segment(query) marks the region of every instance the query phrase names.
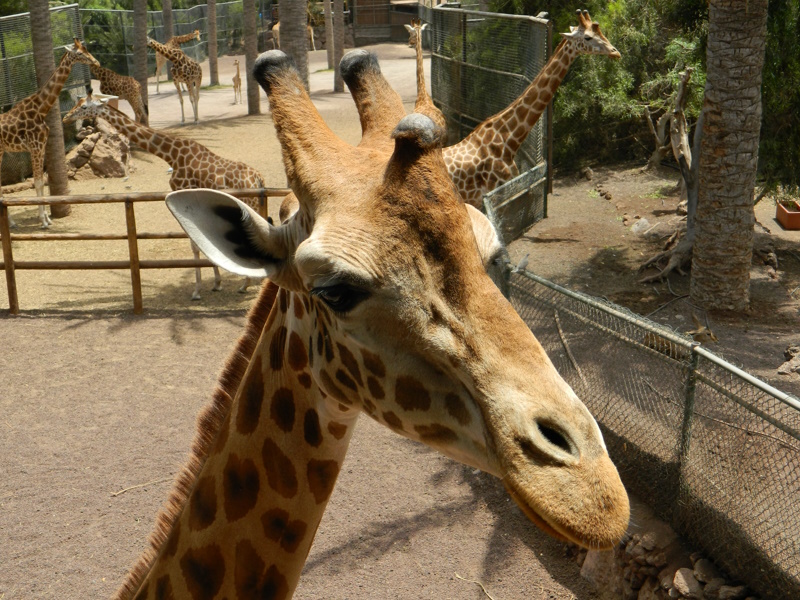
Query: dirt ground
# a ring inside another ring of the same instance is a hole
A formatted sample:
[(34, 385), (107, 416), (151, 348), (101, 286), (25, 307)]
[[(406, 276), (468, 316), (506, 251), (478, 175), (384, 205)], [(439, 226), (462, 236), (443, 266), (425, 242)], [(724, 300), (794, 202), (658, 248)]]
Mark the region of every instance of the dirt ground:
[[(188, 450), (197, 414), (209, 397), (218, 373), (244, 322), (244, 313), (257, 291), (237, 294), (238, 278), (223, 272), (223, 291), (211, 293), (211, 269), (204, 269), (203, 300), (189, 300), (195, 276), (190, 270), (152, 270), (143, 272), (145, 315), (133, 317), (129, 274), (124, 271), (21, 271), (17, 273), (22, 316), (13, 318), (0, 310), (0, 379), (0, 599), (108, 597), (117, 587), (145, 545), (155, 517)], [(545, 536), (528, 523), (497, 481), (404, 439), (363, 418), (356, 430), (348, 457), (313, 546), (296, 598), (431, 598), (560, 599), (596, 597), (561, 544)], [(509, 249), (515, 261), (529, 254), (529, 269), (559, 283), (618, 302), (682, 330), (690, 329), (692, 308), (684, 299), (660, 307), (688, 290), (688, 277), (673, 276), (668, 284), (640, 285), (636, 267), (660, 245), (630, 232), (637, 216), (666, 229), (676, 218), (675, 172), (641, 173), (638, 165), (596, 170), (593, 179), (558, 179), (549, 201), (548, 216)], [(780, 267), (774, 279), (761, 266), (753, 266), (753, 308), (746, 317), (712, 313), (707, 319), (721, 341), (714, 350), (787, 391), (799, 392), (798, 376), (780, 380), (776, 373), (785, 347), (797, 341), (800, 232), (783, 232), (774, 219), (774, 205), (762, 200), (756, 213), (776, 237)], [(151, 125), (194, 138), (225, 157), (242, 160), (262, 171), (270, 186), (283, 187), (285, 178), (266, 100), (262, 93), (262, 116), (246, 116), (246, 105), (234, 105), (231, 86), (201, 91), (199, 125), (179, 126), (180, 108), (171, 83), (156, 96), (154, 82), (150, 87)], [(357, 114), (347, 93), (334, 94), (323, 50), (312, 54), (312, 97), (329, 126), (344, 139), (355, 144), (360, 136)], [(137, 150), (130, 178), (72, 182), (72, 194), (168, 190), (167, 163)], [(127, 258), (126, 242), (15, 243), (17, 260)], [(121, 205), (75, 206), (71, 217), (54, 221), (53, 232), (124, 232), (124, 213)], [(410, 108), (415, 97), (413, 52), (401, 45), (376, 46), (384, 73)], [(177, 231), (177, 226), (161, 203), (136, 206), (139, 231)], [(191, 257), (187, 240), (140, 242), (141, 258)], [(36, 208), (13, 211), (21, 232), (38, 232)], [(233, 57), (220, 58), (220, 80), (231, 82)], [(0, 287), (0, 309), (8, 306), (5, 286)], [(597, 192), (598, 185), (612, 194), (609, 201)]]

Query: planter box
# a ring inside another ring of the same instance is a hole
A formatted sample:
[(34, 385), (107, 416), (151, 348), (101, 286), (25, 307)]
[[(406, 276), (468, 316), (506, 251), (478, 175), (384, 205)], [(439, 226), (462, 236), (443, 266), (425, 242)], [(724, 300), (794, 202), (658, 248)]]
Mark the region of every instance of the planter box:
[(789, 210), (783, 204), (778, 203), (776, 206), (776, 218), (783, 228), (789, 230), (800, 230), (800, 210)]

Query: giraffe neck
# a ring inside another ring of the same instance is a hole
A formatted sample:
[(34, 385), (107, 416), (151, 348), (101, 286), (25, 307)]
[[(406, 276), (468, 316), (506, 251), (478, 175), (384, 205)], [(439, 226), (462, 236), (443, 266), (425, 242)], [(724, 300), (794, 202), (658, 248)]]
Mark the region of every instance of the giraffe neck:
[[(315, 309), (312, 301), (279, 289), (258, 343), (249, 357), (248, 368), (239, 381), (228, 372), (223, 377), (239, 391), (223, 390), (214, 409), (201, 418), (200, 445), (205, 444), (204, 457), (195, 444), (195, 468), (185, 474), (172, 501), (173, 513), (162, 518), (153, 554), (117, 597), (144, 599), (167, 597), (287, 598), (292, 596), (345, 455), (358, 411), (342, 404), (322, 392), (311, 377), (312, 361), (324, 360), (308, 347), (317, 332), (327, 344), (326, 328), (332, 320)], [(266, 284), (256, 306), (275, 290), (274, 284)]]
[(415, 28), (417, 37), (416, 48), (417, 74), (417, 88), (418, 92), (416, 104), (417, 106), (431, 101), (427, 93), (424, 74), (423, 55), (421, 40), (421, 35), (422, 33), (420, 28)]
[(494, 141), (494, 145), (498, 145), (504, 157), (509, 157), (505, 162), (512, 161), (528, 134), (546, 109), (564, 78), (570, 66), (578, 55), (577, 50), (566, 40), (562, 40), (551, 58), (533, 81), (519, 97), (503, 111), (481, 123), (464, 141), (474, 140), (483, 145), (487, 145), (481, 139)]
[(135, 122), (119, 111), (105, 105), (96, 115), (108, 122), (127, 137), (131, 143), (148, 152), (157, 156), (175, 168), (180, 154), (177, 150), (178, 142), (183, 145), (194, 143), (188, 140), (179, 140), (167, 134), (160, 132), (142, 124)]
[(188, 42), (197, 37), (193, 31), (192, 33), (180, 35), (178, 36), (174, 36), (168, 40), (167, 45), (174, 46)]
[(70, 74), (73, 63), (73, 61), (67, 52), (62, 58), (58, 66), (45, 84), (32, 96), (33, 104), (40, 115), (46, 116), (54, 105), (62, 89)]
[(165, 56), (166, 58), (174, 63), (178, 63), (188, 58), (179, 48), (165, 45), (152, 40), (148, 43), (155, 51)]
[(117, 75), (114, 72), (101, 66), (91, 65), (90, 68), (91, 73), (102, 83), (105, 84), (109, 82), (109, 80), (113, 79), (112, 75)]

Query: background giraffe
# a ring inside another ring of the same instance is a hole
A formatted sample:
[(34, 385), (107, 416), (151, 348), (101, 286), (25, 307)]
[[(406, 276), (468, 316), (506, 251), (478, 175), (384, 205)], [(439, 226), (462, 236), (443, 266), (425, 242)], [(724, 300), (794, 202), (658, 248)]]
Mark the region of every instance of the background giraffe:
[(147, 41), (148, 47), (161, 54), (173, 63), (172, 68), (173, 81), (177, 91), (181, 107), (181, 123), (185, 123), (184, 104), (180, 83), (185, 83), (190, 102), (192, 106), (194, 117), (194, 122), (198, 123), (198, 111), (199, 93), (202, 81), (202, 70), (199, 64), (190, 58), (179, 49), (169, 47), (148, 37)]
[(425, 80), (424, 71), (422, 43), (422, 32), (428, 25), (422, 23), (420, 19), (413, 19), (410, 26), (406, 25), (413, 33), (414, 45), (416, 52), (417, 97), (415, 105), (415, 112), (424, 114), (433, 120), (436, 125), (440, 127), (446, 132), (447, 126), (445, 118), (442, 112), (436, 107), (427, 91)]
[(240, 74), (240, 64), (238, 59), (233, 62), (236, 68), (236, 73), (232, 79), (233, 83), (234, 95), (234, 104), (242, 103), (241, 77)]
[[(280, 49), (280, 22), (277, 22), (272, 28), (272, 33), (273, 49)], [(307, 33), (310, 45), (313, 51), (316, 51), (313, 27), (309, 24), (307, 24)]]
[[(74, 38), (74, 45), (66, 50), (54, 72), (41, 89), (14, 105), (8, 112), (0, 114), (0, 163), (5, 151), (30, 153), (35, 187), (37, 196), (44, 196), (44, 154), (49, 132), (49, 128), (45, 121), (47, 115), (57, 100), (74, 64), (79, 63), (90, 65), (100, 65), (97, 61), (77, 38)], [(42, 228), (50, 227), (51, 222), (44, 205), (39, 205), (39, 216)], [(0, 182), (0, 197), (2, 197), (2, 187)], [(11, 225), (16, 226), (12, 220)]]
[(444, 148), (444, 158), (451, 176), (464, 200), (477, 207), (482, 208), (483, 195), (519, 174), (514, 159), (521, 145), (552, 99), (573, 61), (581, 54), (600, 54), (617, 60), (621, 55), (602, 33), (598, 23), (592, 22), (588, 11), (577, 10), (579, 26), (570, 28), (570, 33), (561, 33), (563, 39), (546, 65), (524, 92), (507, 108), (479, 124), (470, 134), (457, 144)]
[[(199, 28), (190, 33), (178, 36), (174, 36), (165, 42), (165, 46), (180, 50), (181, 44), (191, 41), (193, 38), (200, 42), (200, 33)], [(160, 93), (159, 86), (161, 72), (168, 61), (168, 59), (162, 54), (156, 52), (156, 70), (155, 74), (156, 78), (156, 94)]]
[[(127, 137), (131, 143), (167, 162), (173, 168), (169, 183), (172, 190), (195, 188), (234, 189), (264, 188), (264, 180), (260, 173), (246, 164), (221, 157), (195, 141), (179, 138), (162, 131), (157, 131), (134, 121), (121, 112), (102, 102), (97, 102), (89, 96), (81, 99), (63, 118), (65, 124), (79, 119), (102, 118)], [(200, 300), (201, 270), (196, 266), (196, 283), (191, 300)], [(213, 291), (219, 290), (221, 278), (218, 267), (214, 266), (215, 281)], [(192, 249), (195, 259), (199, 258), (198, 247), (192, 242)], [(260, 205), (258, 199), (248, 199), (257, 211)], [(241, 290), (246, 289), (246, 282)]]
[(90, 69), (95, 78), (99, 80), (100, 84), (100, 92), (104, 94), (113, 95), (125, 100), (129, 103), (136, 116), (136, 120), (144, 125), (148, 125), (148, 109), (143, 100), (141, 92), (141, 86), (137, 80), (132, 77), (120, 75), (113, 71), (98, 65), (91, 65)]
[(225, 371), (212, 406), (202, 415), (193, 457), (178, 482), (152, 539), (153, 547), (132, 571), (116, 598), (291, 598), (340, 469), (359, 413), (364, 412), (399, 433), (499, 477), (526, 514), (550, 534), (591, 547), (612, 547), (625, 532), (629, 511), (626, 493), (606, 452), (596, 423), (557, 373), (533, 335), (482, 271), (466, 209), (456, 196), (442, 160), (440, 133), (429, 118), (416, 114), (403, 118), (393, 131), (393, 151), (348, 146), (325, 126), (285, 55), (274, 50), (259, 57), (254, 75), (268, 94), (289, 178), (302, 208), (281, 227), (272, 227), (244, 204), (211, 189), (173, 192), (166, 202), (179, 221), (213, 259), (244, 274), (266, 274), (270, 278), (250, 316), (245, 334)]

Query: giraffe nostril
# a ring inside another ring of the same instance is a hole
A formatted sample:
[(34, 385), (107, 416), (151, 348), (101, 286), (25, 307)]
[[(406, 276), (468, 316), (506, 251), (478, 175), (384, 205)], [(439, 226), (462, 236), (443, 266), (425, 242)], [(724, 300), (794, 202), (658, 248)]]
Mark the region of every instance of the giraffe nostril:
[(572, 454), (573, 452), (573, 448), (564, 434), (557, 429), (541, 422), (537, 422), (536, 425), (542, 435), (549, 443), (566, 452)]

